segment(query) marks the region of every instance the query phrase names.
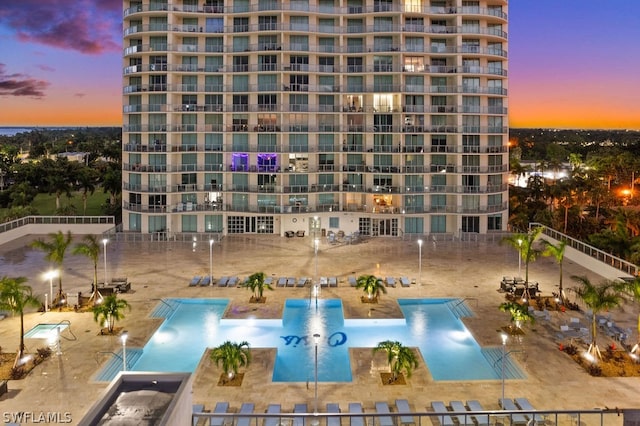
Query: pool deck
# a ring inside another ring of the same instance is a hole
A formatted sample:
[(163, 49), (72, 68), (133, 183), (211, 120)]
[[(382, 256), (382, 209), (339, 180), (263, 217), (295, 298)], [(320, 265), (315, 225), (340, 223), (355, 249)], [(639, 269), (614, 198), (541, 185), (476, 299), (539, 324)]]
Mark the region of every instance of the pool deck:
[[(390, 318), (402, 316), (396, 298), (437, 297), (465, 297), (475, 316), (463, 320), (481, 346), (500, 346), (499, 330), (508, 323), (508, 315), (496, 309), (505, 297), (498, 290), (502, 275), (518, 275), (518, 260), (514, 249), (494, 243), (426, 243), (422, 249), (422, 282), (403, 287), (398, 283), (375, 305), (360, 303), (361, 291), (350, 287), (347, 277), (367, 274), (418, 279), (418, 247), (415, 241), (379, 238), (355, 245), (330, 245), (322, 240), (318, 254), (318, 276), (338, 276), (339, 284), (334, 288), (322, 288), (321, 298), (342, 298), (346, 318)], [(117, 326), (128, 330), (127, 347), (142, 347), (162, 321), (147, 317), (162, 297), (223, 297), (231, 300), (226, 318), (280, 318), (285, 298), (309, 298), (309, 288), (276, 288), (265, 292), (266, 304), (249, 304), (250, 291), (238, 288), (188, 287), (192, 276), (209, 274), (209, 244), (200, 242), (193, 250), (191, 244), (173, 242), (155, 243), (112, 243), (108, 245), (108, 277), (127, 276), (132, 283), (132, 292), (122, 295), (133, 308)], [(62, 333), (62, 352), (41, 364), (24, 380), (9, 382), (9, 392), (0, 398), (0, 413), (21, 411), (70, 412), (75, 425), (107, 386), (91, 380), (107, 358), (106, 353), (120, 351), (121, 345), (119, 337), (100, 336), (91, 313), (49, 312), (26, 314), (25, 331), (38, 324), (69, 320), (72, 326)], [(595, 378), (588, 375), (558, 349), (555, 339), (559, 326), (575, 315), (585, 321), (583, 312), (554, 313), (550, 321), (539, 319), (535, 324), (526, 326), (526, 334), (518, 341), (511, 338), (506, 347), (528, 376), (523, 380), (507, 380), (505, 390), (506, 397), (527, 397), (537, 409), (633, 408), (639, 406), (640, 378)], [(352, 354), (352, 383), (319, 383), (318, 388), (319, 409), (323, 412), (327, 403), (339, 403), (344, 412), (350, 402), (361, 402), (366, 412), (375, 412), (375, 401), (393, 402), (397, 398), (409, 399), (412, 411), (431, 411), (430, 402), (478, 399), (487, 410), (499, 409), (501, 380), (466, 382), (434, 382), (422, 361), (406, 385), (383, 386), (369, 349), (353, 349)], [(314, 405), (314, 383), (274, 383), (270, 381), (276, 351), (268, 349), (253, 350), (253, 360), (240, 387), (217, 386), (220, 370), (204, 356), (195, 374), (193, 400), (211, 410), (217, 401), (229, 401), (232, 410), (238, 410), (243, 401), (255, 403), (255, 412), (264, 412), (270, 403), (281, 403), (283, 411), (292, 411), (295, 403), (307, 403), (311, 410)], [(213, 277), (232, 276), (245, 277), (260, 270), (273, 277), (314, 277), (315, 267), (312, 238), (282, 238), (270, 236), (233, 236), (213, 245)], [(32, 236), (0, 246), (0, 275), (28, 277), (35, 294), (49, 293), (49, 282), (41, 277), (48, 267), (41, 254), (26, 247)], [(64, 290), (89, 292), (93, 265), (85, 258), (67, 254), (63, 279)], [(558, 267), (552, 259), (542, 258), (529, 265), (529, 280), (539, 282), (544, 296), (557, 289)], [(19, 317), (0, 320), (0, 346), (8, 351), (18, 346)], [(638, 306), (626, 305), (621, 309), (610, 313), (620, 327), (635, 330)], [(597, 283), (602, 278), (565, 258), (564, 267), (565, 287), (572, 287), (571, 275), (585, 275)], [(33, 352), (44, 344), (43, 340), (26, 339), (27, 349)], [(599, 338), (601, 347), (609, 343), (602, 333)], [(101, 281), (104, 274), (101, 257), (98, 272)]]

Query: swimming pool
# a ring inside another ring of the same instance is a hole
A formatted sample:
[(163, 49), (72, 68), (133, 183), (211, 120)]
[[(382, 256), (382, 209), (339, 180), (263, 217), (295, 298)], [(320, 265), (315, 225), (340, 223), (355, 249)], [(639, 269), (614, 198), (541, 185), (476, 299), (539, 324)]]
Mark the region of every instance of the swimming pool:
[(57, 337), (58, 332), (63, 332), (67, 327), (68, 329), (68, 324), (64, 322), (60, 323), (53, 324), (49, 323), (41, 323), (36, 325), (24, 334), (24, 338), (45, 339), (51, 339)]
[[(247, 340), (252, 348), (276, 348), (276, 356), (272, 378), (273, 382), (302, 382), (314, 380), (314, 334), (320, 334), (318, 346), (318, 382), (352, 382), (349, 348), (373, 348), (382, 340), (397, 340), (408, 346), (418, 347), (434, 380), (484, 380), (501, 378), (500, 373), (451, 308), (453, 299), (399, 299), (398, 302), (405, 318), (387, 319), (344, 319), (341, 299), (319, 299), (317, 308), (306, 299), (288, 299), (285, 303), (282, 319), (263, 320), (255, 319), (222, 319), (229, 302), (229, 299), (168, 299), (159, 304), (152, 316), (162, 316), (166, 319), (142, 350), (138, 359), (129, 369), (135, 371), (194, 372), (207, 347), (214, 347), (227, 340), (236, 341)], [(514, 371), (514, 365), (509, 365), (508, 371)]]

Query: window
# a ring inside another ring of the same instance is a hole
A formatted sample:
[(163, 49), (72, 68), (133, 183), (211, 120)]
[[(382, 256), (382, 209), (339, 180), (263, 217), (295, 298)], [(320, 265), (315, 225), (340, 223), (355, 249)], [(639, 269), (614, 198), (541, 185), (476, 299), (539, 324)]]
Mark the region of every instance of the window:
[(340, 222), (339, 217), (329, 217), (329, 228), (338, 229), (340, 228)]
[(181, 215), (182, 225), (182, 232), (197, 232), (197, 216), (195, 215), (189, 215), (183, 214), (185, 215)]
[(277, 20), (277, 16), (259, 16), (259, 30), (262, 31), (273, 31), (278, 29)]
[(479, 231), (479, 217), (475, 216), (463, 216), (462, 219), (462, 232), (478, 233)]
[(293, 31), (308, 31), (309, 29), (309, 20), (308, 16), (291, 16), (290, 19), (290, 29)]
[(138, 213), (129, 213), (129, 230), (131, 231), (140, 232), (141, 230), (141, 215)]
[(237, 17), (239, 18), (234, 18), (233, 23), (233, 31), (236, 32), (248, 32), (249, 28), (249, 18), (243, 17)]
[(249, 37), (243, 36), (236, 36), (234, 37), (233, 38), (233, 52), (248, 52), (249, 50)]
[(260, 35), (258, 38), (259, 50), (280, 50), (281, 48), (278, 42), (278, 37), (275, 35)]
[(430, 229), (430, 233), (445, 233), (447, 232), (446, 223), (446, 216), (434, 215), (432, 215), (431, 218)]
[(488, 223), (487, 223), (489, 232), (490, 231), (497, 231), (502, 230), (502, 216), (500, 215), (491, 215), (489, 216), (488, 217)]
[(166, 216), (154, 216), (148, 216), (148, 233), (160, 232), (164, 232), (167, 230), (166, 221)]
[(407, 37), (405, 41), (406, 45), (406, 51), (409, 52), (424, 52), (424, 38), (420, 37)]
[[(258, 58), (258, 71), (276, 71), (277, 65), (277, 55), (259, 55)], [(272, 89), (275, 90), (277, 89)]]

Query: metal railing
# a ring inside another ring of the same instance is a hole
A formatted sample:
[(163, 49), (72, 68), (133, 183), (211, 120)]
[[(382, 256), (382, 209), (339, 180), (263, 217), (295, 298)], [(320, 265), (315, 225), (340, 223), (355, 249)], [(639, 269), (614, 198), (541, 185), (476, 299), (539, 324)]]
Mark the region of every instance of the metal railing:
[(614, 256), (599, 249), (539, 223), (533, 222), (529, 224), (529, 229), (539, 227), (543, 227), (543, 234), (558, 241), (565, 241), (568, 246), (595, 259), (623, 272), (629, 275), (634, 276), (638, 275), (638, 266), (621, 258)]
[(110, 224), (115, 226), (115, 216), (27, 216), (18, 219), (0, 224), (0, 233), (6, 232), (20, 227), (33, 224), (40, 225), (60, 224), (75, 225), (106, 224)]

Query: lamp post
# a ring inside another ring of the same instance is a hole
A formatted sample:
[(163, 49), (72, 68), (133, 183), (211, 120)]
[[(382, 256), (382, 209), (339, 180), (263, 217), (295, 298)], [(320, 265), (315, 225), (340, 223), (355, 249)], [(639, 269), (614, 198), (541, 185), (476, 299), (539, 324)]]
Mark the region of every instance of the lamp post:
[(212, 248), (215, 240), (211, 239), (209, 241), (209, 273), (210, 281), (211, 285), (213, 282), (213, 278), (212, 267), (213, 269), (212, 262)]
[(522, 257), (521, 253), (522, 239), (518, 239), (518, 275), (520, 278), (521, 274), (521, 263)]
[(128, 335), (129, 334), (125, 331), (121, 334), (121, 339), (123, 351), (122, 361), (123, 359), (123, 371), (127, 371), (126, 354), (126, 343)]
[(502, 398), (504, 401), (505, 395), (505, 368), (506, 348), (506, 344), (508, 339), (508, 335), (505, 332), (501, 333), (502, 345), (502, 356), (501, 360), (502, 360), (501, 366), (502, 392)]
[[(316, 311), (318, 307), (318, 295), (319, 291), (318, 272), (318, 255), (319, 243), (319, 239), (315, 238), (317, 239), (314, 239), (314, 246), (315, 264), (314, 287), (315, 299)], [(316, 351), (317, 349), (317, 344), (316, 346)], [(315, 334), (314, 337), (315, 339)]]
[(313, 335), (315, 347), (315, 378), (314, 401), (314, 414), (318, 414), (318, 345), (320, 337), (320, 334), (316, 333)]
[(420, 285), (422, 285), (421, 275), (422, 269), (422, 249), (423, 241), (424, 240), (420, 239), (416, 242), (418, 242), (419, 250), (419, 278), (418, 280)]
[(104, 259), (104, 282), (105, 286), (106, 286), (108, 282), (107, 271), (107, 252), (106, 248), (108, 241), (107, 237), (102, 240), (103, 245)]
[(49, 299), (52, 305), (54, 300), (53, 295), (53, 279), (58, 276), (58, 271), (56, 270), (49, 270), (45, 275), (45, 279), (49, 279), (50, 288)]

